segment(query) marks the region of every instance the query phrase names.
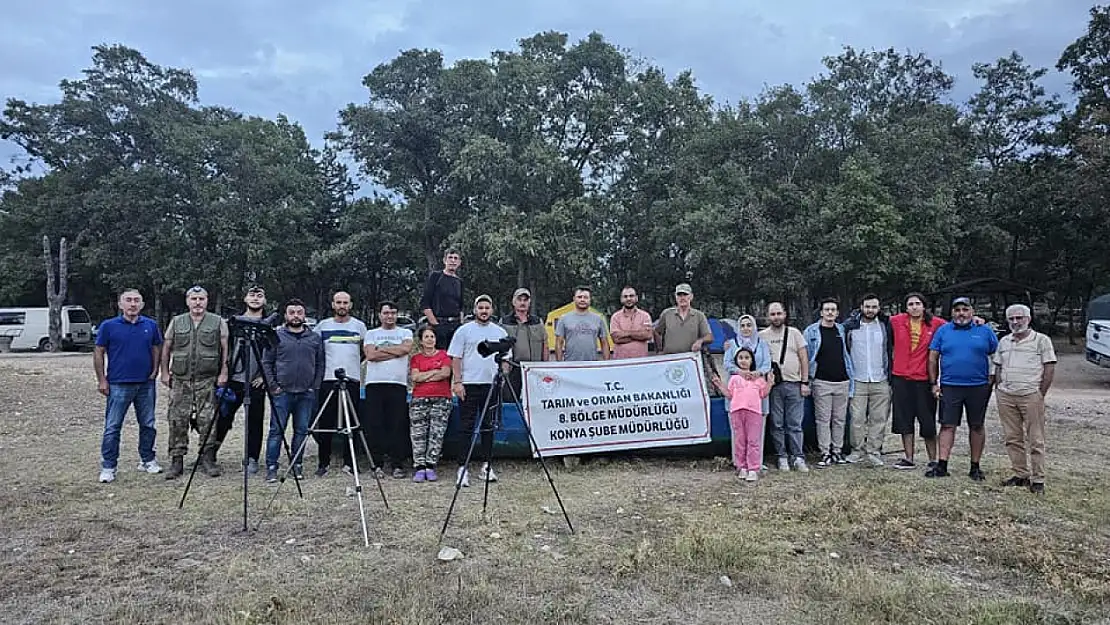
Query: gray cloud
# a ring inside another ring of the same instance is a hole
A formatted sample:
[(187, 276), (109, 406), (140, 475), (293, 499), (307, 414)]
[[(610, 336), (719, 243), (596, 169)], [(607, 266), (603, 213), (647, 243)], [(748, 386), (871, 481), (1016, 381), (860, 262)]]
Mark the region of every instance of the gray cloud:
[[(674, 74), (691, 68), (703, 89), (721, 103), (755, 95), (766, 85), (803, 82), (821, 71), (821, 57), (838, 54), (842, 47), (911, 49), (928, 53), (958, 78), (955, 96), (961, 100), (976, 89), (969, 72), (973, 62), (993, 60), (1017, 48), (1033, 65), (1053, 67), (1062, 50), (1085, 30), (1090, 4), (1076, 0), (857, 0), (851, 3), (799, 0), (773, 3), (760, 0), (610, 0), (606, 2), (526, 0), (336, 0), (315, 5), (293, 0), (197, 0), (183, 4), (136, 0), (67, 0), (47, 3), (12, 3), (0, 27), (0, 96), (47, 102), (57, 97), (57, 80), (76, 76), (89, 63), (91, 45), (118, 42), (137, 48), (155, 63), (192, 69), (200, 80), (202, 101), (269, 117), (281, 112), (302, 123), (314, 141), (334, 127), (336, 111), (348, 102), (364, 100), (361, 77), (405, 48), (437, 48), (449, 59), (487, 57), (493, 49), (512, 49), (518, 39), (546, 30), (568, 31), (575, 40), (596, 29), (612, 42)], [(1067, 78), (1053, 72), (1045, 81), (1051, 91), (1066, 92)], [(6, 161), (14, 146), (0, 144), (0, 156)]]

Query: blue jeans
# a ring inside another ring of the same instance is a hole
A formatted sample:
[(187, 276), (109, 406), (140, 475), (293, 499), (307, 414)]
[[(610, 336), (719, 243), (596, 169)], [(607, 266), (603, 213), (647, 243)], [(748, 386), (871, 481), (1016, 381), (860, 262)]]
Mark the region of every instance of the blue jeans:
[[(302, 447), (305, 441), (312, 414), (316, 407), (316, 391), (309, 390), (304, 392), (284, 392), (272, 398), (272, 410), (266, 448), (266, 468), (277, 468), (285, 429), (290, 415), (292, 415), (293, 425), (292, 453), (303, 452)], [(293, 459), (293, 464), (301, 464), (302, 459), (300, 455)]]
[(121, 432), (124, 419), (129, 408), (133, 403), (140, 430), (138, 448), (140, 459), (144, 462), (149, 462), (155, 459), (156, 424), (155, 415), (156, 386), (154, 379), (138, 383), (128, 383), (110, 384), (105, 413), (105, 426), (101, 446), (102, 468), (115, 469), (118, 463)]
[(769, 396), (772, 427), (772, 439), (778, 458), (785, 458), (789, 456), (799, 457), (804, 456), (803, 439), (803, 425), (805, 401), (801, 394), (801, 386), (799, 382), (784, 382), (773, 386)]

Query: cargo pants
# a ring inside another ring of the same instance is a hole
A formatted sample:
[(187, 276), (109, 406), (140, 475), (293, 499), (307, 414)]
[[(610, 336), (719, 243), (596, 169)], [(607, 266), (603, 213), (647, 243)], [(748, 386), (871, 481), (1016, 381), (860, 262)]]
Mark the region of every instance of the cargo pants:
[[(169, 430), (168, 444), (170, 457), (184, 457), (188, 451), (189, 427), (194, 423), (199, 436), (198, 441), (202, 440), (215, 416), (215, 388), (216, 376), (193, 380), (173, 378), (168, 412)], [(218, 447), (216, 432), (213, 430), (204, 449), (199, 450), (202, 456), (205, 451)]]

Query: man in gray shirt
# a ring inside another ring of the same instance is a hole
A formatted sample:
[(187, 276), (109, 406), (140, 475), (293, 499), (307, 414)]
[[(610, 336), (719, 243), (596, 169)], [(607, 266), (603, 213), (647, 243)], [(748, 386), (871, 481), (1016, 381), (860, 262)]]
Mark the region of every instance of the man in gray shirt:
[(555, 355), (557, 360), (576, 361), (591, 361), (598, 360), (598, 347), (599, 341), (601, 349), (600, 360), (608, 360), (610, 356), (608, 326), (603, 318), (590, 310), (591, 292), (588, 287), (580, 286), (575, 289), (574, 298), (575, 310), (562, 316), (557, 320), (555, 329), (556, 343)]

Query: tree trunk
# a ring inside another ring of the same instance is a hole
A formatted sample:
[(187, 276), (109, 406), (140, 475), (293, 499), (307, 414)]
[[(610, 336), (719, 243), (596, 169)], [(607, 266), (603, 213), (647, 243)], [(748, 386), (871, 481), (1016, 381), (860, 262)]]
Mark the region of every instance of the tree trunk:
[(48, 305), (50, 351), (55, 352), (61, 351), (62, 345), (62, 322), (61, 315), (63, 306), (67, 296), (68, 278), (67, 242), (65, 237), (61, 238), (59, 243), (58, 266), (57, 273), (55, 270), (49, 237), (44, 235), (42, 240), (43, 244), (43, 254), (47, 280), (46, 287), (46, 297)]

